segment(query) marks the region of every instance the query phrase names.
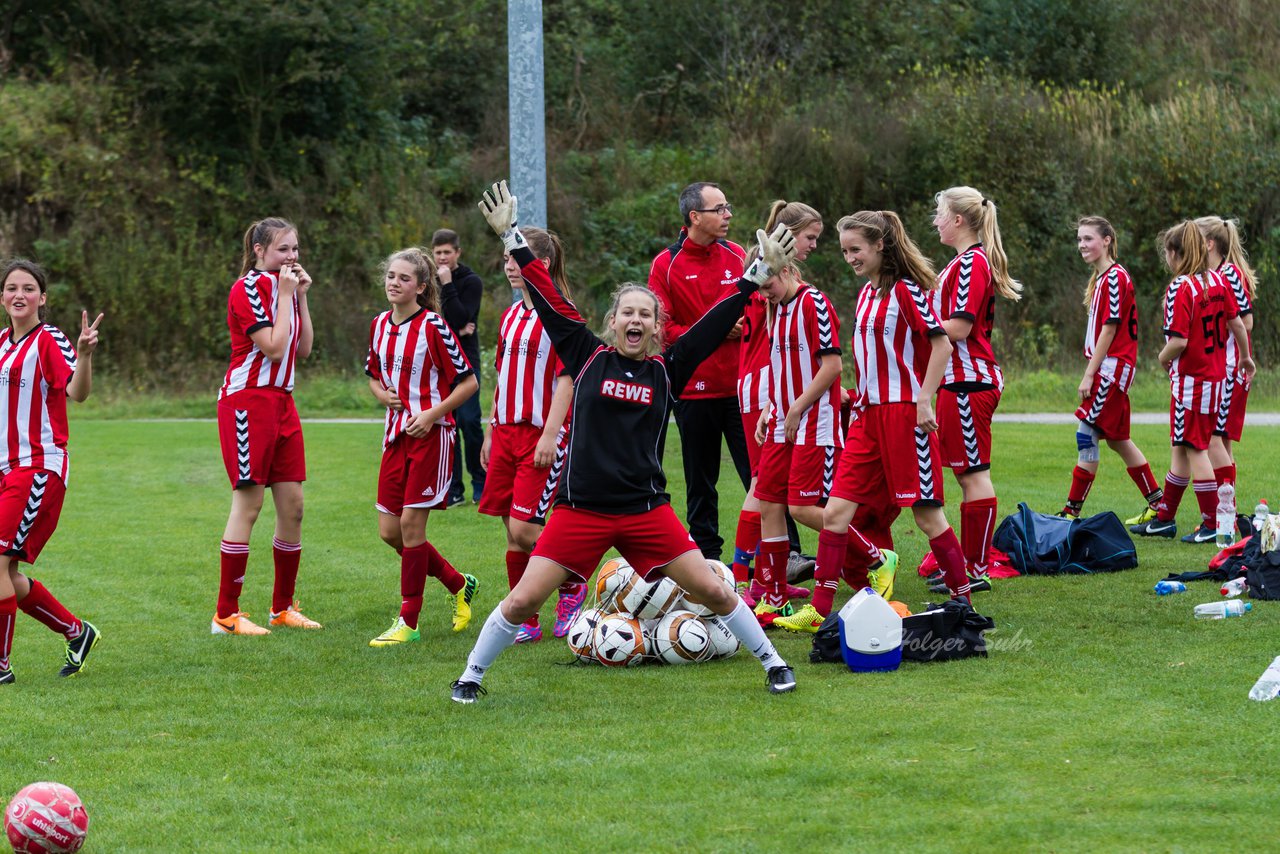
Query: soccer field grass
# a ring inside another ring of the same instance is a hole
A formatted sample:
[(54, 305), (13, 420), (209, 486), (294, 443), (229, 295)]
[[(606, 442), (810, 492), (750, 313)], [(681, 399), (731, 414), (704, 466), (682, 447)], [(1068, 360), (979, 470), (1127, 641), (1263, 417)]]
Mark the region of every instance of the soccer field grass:
[[(443, 588), (428, 586), (421, 645), (371, 650), (366, 642), (391, 624), (399, 603), (397, 558), (377, 537), (373, 498), (380, 427), (371, 423), (306, 425), (310, 473), (299, 594), (304, 611), (327, 625), (322, 632), (277, 631), (266, 639), (210, 636), (217, 581), (217, 548), (229, 501), (213, 424), (74, 421), (71, 482), (60, 527), (32, 573), (104, 634), (84, 675), (60, 681), (62, 639), (20, 616), (13, 659), (18, 684), (1, 688), (0, 791), (6, 799), (29, 781), (51, 779), (73, 786), (92, 818), (86, 851), (359, 851), (1130, 850), (1267, 849), (1274, 843), (1280, 703), (1250, 703), (1247, 689), (1280, 649), (1280, 604), (1261, 602), (1243, 619), (1196, 623), (1191, 606), (1219, 598), (1215, 584), (1200, 582), (1188, 594), (1156, 598), (1150, 587), (1168, 572), (1203, 568), (1213, 548), (1142, 540), (1139, 568), (1112, 575), (1011, 579), (975, 600), (996, 622), (991, 657), (856, 676), (840, 666), (808, 664), (809, 637), (772, 634), (800, 680), (795, 694), (768, 696), (760, 666), (746, 654), (702, 665), (615, 670), (572, 666), (564, 644), (551, 638), (504, 652), (485, 680), (490, 693), (474, 706), (457, 706), (447, 696), (484, 618), (506, 589), (501, 524), (463, 507), (432, 516), (427, 535), (457, 566), (481, 578), (473, 626), (454, 636)], [(1075, 454), (1071, 427), (997, 424), (995, 480), (1005, 515), (1021, 500), (1046, 513), (1061, 506)], [(1240, 503), (1280, 499), (1280, 428), (1253, 428), (1241, 448)], [(242, 607), (264, 621), (269, 604), (271, 512), (266, 509), (255, 533)], [(1141, 503), (1118, 458), (1107, 452), (1086, 512), (1135, 513)], [(896, 596), (915, 608), (930, 598), (914, 570), (927, 546), (905, 517), (896, 528), (903, 564)], [(1160, 476), (1168, 463), (1164, 429), (1139, 425), (1134, 434)], [(666, 454), (676, 508), (683, 512), (677, 432), (672, 429)], [(735, 484), (721, 495), (721, 527), (730, 540), (742, 492)], [(1197, 511), (1189, 493), (1178, 521), (1188, 531)], [(948, 475), (949, 512), (954, 520), (959, 491)]]

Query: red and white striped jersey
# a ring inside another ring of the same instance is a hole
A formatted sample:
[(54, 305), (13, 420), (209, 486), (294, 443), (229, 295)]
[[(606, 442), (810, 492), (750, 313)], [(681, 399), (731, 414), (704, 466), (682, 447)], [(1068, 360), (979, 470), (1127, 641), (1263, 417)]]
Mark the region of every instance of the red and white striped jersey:
[(1112, 378), (1121, 384), (1121, 389), (1127, 391), (1132, 379), (1137, 356), (1138, 322), (1134, 289), (1130, 275), (1120, 264), (1114, 263), (1099, 277), (1090, 301), (1084, 346), (1085, 360), (1093, 358), (1097, 341), (1107, 324), (1115, 327), (1115, 335), (1099, 368), (1099, 375)]
[(935, 314), (942, 320), (958, 317), (973, 322), (968, 338), (954, 342), (954, 349), (946, 368), (943, 383), (945, 387), (963, 383), (970, 390), (985, 387), (1003, 388), (1002, 373), (994, 355), (991, 339), (994, 323), (996, 295), (985, 250), (980, 243), (961, 252), (950, 261), (939, 276), (940, 287), (931, 295)]
[(277, 362), (270, 361), (249, 336), (258, 329), (274, 326), (273, 314), (278, 292), (278, 271), (269, 272), (253, 269), (234, 284), (229, 295), (227, 320), (231, 338), (231, 356), (230, 365), (219, 393), (219, 400), (245, 388), (276, 387), (290, 393), (294, 385), (296, 355), (300, 332), (301, 316), (297, 293), (293, 294), (291, 334), (284, 358)]
[[(1234, 298), (1240, 316), (1253, 313), (1254, 309), (1249, 294), (1248, 281), (1241, 270), (1235, 265), (1229, 262), (1224, 262), (1218, 269), (1226, 284), (1230, 295)], [(1226, 370), (1228, 375), (1235, 375), (1240, 358), (1234, 336), (1228, 334), (1226, 344)], [(1251, 354), (1251, 335), (1250, 337), (1250, 356)]]
[(6, 327), (0, 334), (0, 392), (3, 396), (4, 417), (0, 421), (4, 451), (0, 469), (5, 473), (20, 467), (33, 467), (53, 472), (66, 482), (68, 471), (66, 445), (68, 433), (66, 388), (77, 366), (77, 356), (71, 343), (62, 331), (51, 325), (42, 323), (18, 340), (12, 340), (12, 327)]
[(1178, 336), (1186, 340), (1186, 347), (1170, 364), (1171, 393), (1188, 410), (1209, 413), (1216, 407), (1216, 385), (1226, 379), (1225, 343), (1227, 336), (1227, 322), (1239, 313), (1234, 300), (1230, 295), (1220, 274), (1216, 270), (1195, 276), (1181, 276), (1172, 281), (1166, 290), (1164, 331), (1167, 340)]
[(550, 409), (557, 376), (565, 372), (535, 311), (520, 301), (509, 307), (501, 319), (495, 361), (497, 376), (491, 422), (497, 424), (527, 423), (540, 428), (544, 426)]
[[(793, 299), (775, 307), (770, 333), (769, 355), (770, 401), (773, 407), (766, 440), (776, 443), (786, 443), (785, 418), (793, 403), (801, 396), (820, 368), (822, 355), (840, 354), (838, 318), (825, 294), (802, 281)], [(843, 447), (843, 436), (840, 426), (840, 379), (836, 377), (827, 391), (801, 416), (795, 444)]]
[(945, 334), (928, 293), (911, 280), (901, 279), (882, 296), (873, 282), (866, 283), (859, 294), (855, 309), (856, 324), (852, 336), (852, 347), (858, 375), (858, 391), (857, 406), (916, 401), (927, 368), (931, 350), (930, 336)]
[[(442, 316), (423, 308), (401, 323), (393, 323), (390, 309), (375, 317), (371, 325), (369, 353), (365, 371), (386, 389), (395, 393), (405, 407), (399, 411), (387, 410), (383, 441), (384, 450), (397, 439), (411, 418), (441, 403), (450, 393), (458, 381), (473, 372), (454, 334)], [(452, 411), (437, 422), (451, 428), (455, 423)]]
[(769, 402), (770, 333), (768, 315), (768, 300), (758, 292), (752, 295), (744, 312), (740, 351), (738, 382), (737, 389), (740, 410), (743, 414), (761, 412)]

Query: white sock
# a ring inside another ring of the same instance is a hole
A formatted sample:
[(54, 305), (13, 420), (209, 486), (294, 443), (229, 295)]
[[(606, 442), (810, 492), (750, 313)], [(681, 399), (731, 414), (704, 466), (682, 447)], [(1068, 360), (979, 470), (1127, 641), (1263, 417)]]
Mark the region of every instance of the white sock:
[(720, 615), (720, 620), (761, 663), (766, 670), (786, 664), (766, 636), (752, 612), (739, 597), (736, 608), (729, 615)]
[(520, 627), (507, 621), (498, 606), (493, 609), (482, 627), (476, 642), (468, 658), (466, 667), (459, 680), (469, 682), (480, 683), (486, 671), (502, 651), (513, 644)]

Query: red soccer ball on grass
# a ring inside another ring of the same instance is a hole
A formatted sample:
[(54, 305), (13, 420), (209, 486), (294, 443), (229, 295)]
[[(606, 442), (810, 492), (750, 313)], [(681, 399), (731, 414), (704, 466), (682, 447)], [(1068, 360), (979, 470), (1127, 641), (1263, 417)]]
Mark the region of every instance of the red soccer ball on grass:
[(55, 782), (36, 782), (25, 787), (16, 794), (7, 807), (4, 820), (7, 837), (15, 852), (22, 854), (65, 854), (79, 850), (85, 841), (89, 820), (83, 803), (71, 788)]

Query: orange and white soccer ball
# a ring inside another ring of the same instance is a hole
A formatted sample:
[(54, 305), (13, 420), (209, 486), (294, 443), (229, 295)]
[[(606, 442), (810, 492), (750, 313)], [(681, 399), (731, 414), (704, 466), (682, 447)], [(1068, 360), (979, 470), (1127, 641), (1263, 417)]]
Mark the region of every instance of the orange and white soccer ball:
[(718, 617), (703, 618), (703, 623), (708, 633), (713, 657), (720, 658), (730, 657), (737, 653), (741, 645), (737, 638)]
[(592, 608), (582, 610), (572, 622), (566, 635), (566, 641), (569, 648), (576, 660), (586, 663), (593, 663), (597, 662), (594, 649), (594, 637), (596, 626), (607, 615), (601, 610)]
[(660, 619), (678, 605), (682, 597), (682, 591), (671, 578), (661, 577), (654, 581), (646, 581), (637, 574), (632, 574), (618, 590), (615, 604), (619, 610), (641, 620)]
[(606, 561), (600, 568), (597, 574), (595, 588), (598, 607), (604, 612), (612, 612), (617, 610), (616, 604), (618, 591), (628, 579), (634, 576), (634, 571), (624, 558), (618, 557)]
[(707, 628), (696, 615), (688, 611), (681, 610), (669, 613), (652, 627), (648, 641), (650, 653), (668, 664), (685, 664), (708, 660), (714, 653)]
[(595, 627), (593, 645), (596, 660), (607, 666), (632, 666), (642, 662), (645, 651), (645, 645), (643, 631), (639, 620), (623, 614), (613, 614), (603, 617)]
[(5, 812), (4, 821), (7, 837), (15, 852), (22, 854), (68, 854), (79, 850), (84, 843), (89, 822), (86, 810), (76, 793), (70, 787), (54, 782), (35, 782), (21, 789), (10, 802)]

